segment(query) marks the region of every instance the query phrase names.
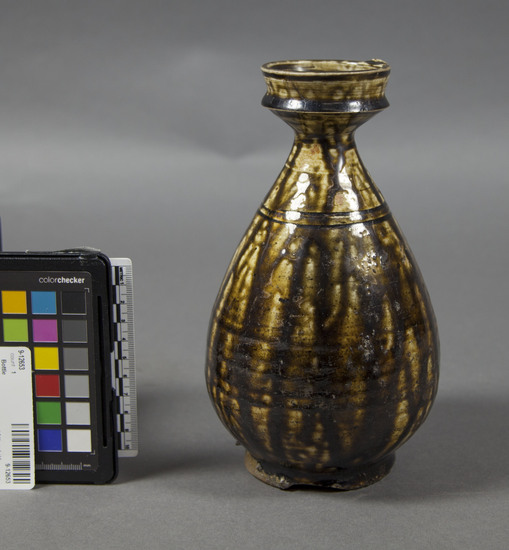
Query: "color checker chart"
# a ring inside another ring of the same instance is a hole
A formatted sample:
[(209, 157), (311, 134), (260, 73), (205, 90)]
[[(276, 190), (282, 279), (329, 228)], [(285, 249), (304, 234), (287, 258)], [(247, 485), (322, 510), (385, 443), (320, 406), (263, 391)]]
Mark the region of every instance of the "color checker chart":
[[(35, 271), (28, 269), (18, 271), (0, 270), (0, 346), (26, 346), (31, 350), (34, 415), (35, 465), (36, 480), (63, 482), (103, 482), (114, 476), (116, 469), (115, 429), (113, 423), (112, 395), (109, 321), (107, 311), (103, 304), (108, 304), (106, 274), (104, 284), (98, 282), (98, 276), (88, 271)], [(104, 267), (104, 273), (108, 274), (109, 265)]]
[(36, 453), (92, 453), (91, 385), (92, 381), (89, 372), (88, 341), (86, 297), (86, 291), (33, 291), (1, 290), (3, 338), (5, 344), (32, 344), (35, 388)]

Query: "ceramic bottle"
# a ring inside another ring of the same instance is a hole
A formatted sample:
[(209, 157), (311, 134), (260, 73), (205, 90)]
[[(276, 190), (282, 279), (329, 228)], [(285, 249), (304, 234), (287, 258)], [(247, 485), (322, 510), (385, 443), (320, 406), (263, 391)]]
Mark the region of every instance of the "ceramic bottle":
[(214, 307), (209, 330), (206, 375), (208, 390), (218, 416), (237, 441), (246, 448), (246, 468), (257, 478), (282, 490), (297, 485), (312, 485), (346, 490), (364, 487), (386, 476), (393, 463), (395, 450), (411, 436), (427, 417), (437, 391), (439, 343), (431, 302), (415, 260), (384, 199), (360, 159), (354, 139), (356, 129), (388, 105), (385, 93), (390, 68), (383, 60), (375, 61), (310, 60), (271, 62), (262, 67), (268, 89), (261, 103), (292, 127), (296, 136), (288, 160), (247, 230), (227, 270)]

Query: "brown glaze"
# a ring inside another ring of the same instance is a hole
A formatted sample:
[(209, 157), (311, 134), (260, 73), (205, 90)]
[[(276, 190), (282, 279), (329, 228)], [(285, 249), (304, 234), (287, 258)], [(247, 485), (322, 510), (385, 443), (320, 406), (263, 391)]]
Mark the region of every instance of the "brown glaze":
[(395, 450), (414, 433), (427, 416), (437, 390), (439, 344), (433, 310), (422, 278), (409, 248), (384, 199), (361, 162), (353, 139), (356, 128), (388, 105), (384, 92), (390, 67), (379, 59), (365, 62), (309, 60), (268, 63), (263, 68), (268, 90), (262, 103), (295, 129), (295, 143), (283, 170), (252, 221), (231, 262), (218, 295), (211, 319), (206, 374), (209, 393), (219, 417), (236, 439), (247, 449), (246, 466), (260, 480), (281, 488), (304, 484), (351, 490), (377, 481), (389, 472)]

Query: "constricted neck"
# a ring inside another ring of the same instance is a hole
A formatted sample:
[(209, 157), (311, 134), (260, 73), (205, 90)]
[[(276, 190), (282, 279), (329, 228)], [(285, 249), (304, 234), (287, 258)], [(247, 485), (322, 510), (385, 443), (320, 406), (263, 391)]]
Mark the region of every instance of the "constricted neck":
[[(306, 136), (297, 132), (292, 149), (283, 169), (263, 203), (263, 208), (269, 212), (276, 213), (285, 221), (296, 221), (305, 216), (311, 217), (321, 214), (329, 214), (345, 220), (355, 220), (358, 213), (359, 221), (364, 214), (385, 208), (385, 201), (360, 159), (352, 133), (336, 135)], [(324, 222), (317, 217), (317, 224)]]
[[(294, 129), (295, 139), (293, 147), (285, 166), (265, 200), (262, 208), (286, 220), (297, 220), (306, 215), (312, 221), (314, 214), (332, 214), (335, 221), (360, 219), (372, 212), (377, 213), (386, 208), (384, 199), (372, 180), (359, 157), (354, 140), (355, 129), (389, 105), (385, 97), (385, 88), (390, 70), (387, 64), (380, 60), (362, 61), (330, 61), (308, 60), (267, 63), (262, 67), (267, 85), (267, 91), (262, 103)], [(316, 224), (325, 222), (318, 215)]]

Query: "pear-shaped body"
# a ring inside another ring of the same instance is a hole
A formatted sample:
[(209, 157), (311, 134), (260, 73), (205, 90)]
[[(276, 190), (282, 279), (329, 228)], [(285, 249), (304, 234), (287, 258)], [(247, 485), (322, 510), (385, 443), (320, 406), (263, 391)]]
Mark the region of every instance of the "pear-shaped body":
[(269, 91), (262, 102), (295, 129), (295, 142), (284, 168), (252, 221), (231, 262), (217, 298), (210, 325), (206, 374), (209, 393), (220, 419), (246, 450), (247, 469), (262, 481), (281, 488), (304, 484), (350, 490), (371, 484), (386, 475), (393, 463), (395, 450), (414, 433), (427, 416), (438, 387), (438, 335), (429, 297), (413, 256), (386, 203), (361, 162), (354, 141), (355, 129), (388, 105), (384, 92), (390, 68), (382, 61), (363, 62), (333, 61), (274, 62), (263, 67)]

